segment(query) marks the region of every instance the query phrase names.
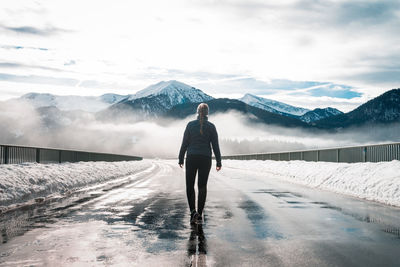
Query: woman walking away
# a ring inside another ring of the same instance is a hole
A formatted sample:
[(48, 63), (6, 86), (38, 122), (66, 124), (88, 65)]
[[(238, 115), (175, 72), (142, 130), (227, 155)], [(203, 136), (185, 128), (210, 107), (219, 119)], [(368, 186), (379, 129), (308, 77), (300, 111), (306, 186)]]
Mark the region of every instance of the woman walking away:
[[(181, 168), (183, 167), (185, 151), (187, 152), (186, 161), (186, 192), (191, 215), (190, 220), (191, 224), (200, 224), (204, 221), (202, 215), (206, 199), (207, 191), (207, 183), (212, 161), (211, 144), (217, 162), (216, 169), (218, 172), (221, 168), (221, 157), (218, 140), (218, 136), (215, 125), (208, 121), (209, 106), (205, 103), (198, 104), (197, 111), (198, 115), (197, 119), (189, 122), (186, 127), (179, 155), (179, 164)], [(196, 174), (198, 172), (198, 199), (197, 212), (195, 205), (195, 195), (194, 186)]]

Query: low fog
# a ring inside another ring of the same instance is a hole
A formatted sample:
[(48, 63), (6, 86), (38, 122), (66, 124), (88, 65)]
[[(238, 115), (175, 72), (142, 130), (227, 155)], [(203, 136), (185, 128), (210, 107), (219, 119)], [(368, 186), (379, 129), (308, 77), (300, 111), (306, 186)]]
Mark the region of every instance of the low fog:
[[(82, 111), (61, 111), (53, 107), (36, 109), (26, 102), (16, 101), (0, 102), (0, 143), (33, 146), (38, 146), (115, 153), (142, 156), (148, 158), (176, 158), (178, 154), (185, 127), (188, 121), (195, 119), (196, 113), (182, 120), (155, 119), (150, 121), (134, 122), (131, 114), (121, 114), (117, 120), (103, 120), (94, 114)], [(367, 127), (348, 129), (334, 133), (330, 133), (326, 131), (286, 128), (256, 123), (249, 123), (247, 116), (236, 112), (231, 112), (224, 114), (211, 114), (209, 120), (215, 124), (219, 135), (222, 155), (285, 151), (358, 145), (398, 141), (400, 129), (400, 124), (378, 127)]]

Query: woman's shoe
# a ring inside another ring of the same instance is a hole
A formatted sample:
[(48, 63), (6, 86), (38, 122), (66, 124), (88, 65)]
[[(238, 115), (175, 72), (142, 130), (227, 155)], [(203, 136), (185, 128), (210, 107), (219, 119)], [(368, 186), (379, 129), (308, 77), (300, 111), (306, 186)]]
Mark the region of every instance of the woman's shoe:
[(196, 224), (198, 219), (199, 215), (196, 211), (194, 211), (191, 213), (190, 224)]
[(197, 218), (197, 222), (195, 223), (199, 224), (203, 224), (204, 223), (203, 218), (203, 216), (199, 214), (198, 214)]

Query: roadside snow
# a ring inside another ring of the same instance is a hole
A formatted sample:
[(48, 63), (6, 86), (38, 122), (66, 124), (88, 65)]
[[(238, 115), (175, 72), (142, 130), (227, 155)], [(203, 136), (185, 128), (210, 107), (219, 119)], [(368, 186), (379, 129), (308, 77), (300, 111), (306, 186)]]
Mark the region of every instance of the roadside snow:
[(88, 185), (100, 183), (120, 177), (134, 174), (152, 166), (151, 161), (146, 160), (140, 161), (106, 162), (86, 162), (53, 164), (40, 164), (34, 163), (14, 164), (0, 165), (0, 206), (3, 206), (29, 200), (38, 197), (44, 197), (49, 195), (62, 193)]
[(400, 161), (383, 162), (375, 163), (341, 163), (319, 162), (291, 161), (263, 161), (251, 160), (247, 161), (243, 160), (223, 160), (224, 167), (235, 169), (242, 169), (256, 172), (259, 174), (265, 174), (265, 179), (273, 178), (276, 179), (282, 179), (291, 182), (334, 192), (353, 196), (364, 199), (371, 200), (395, 206), (400, 206)]
[[(244, 170), (254, 174), (254, 178), (269, 179), (279, 179), (312, 187), (375, 201), (391, 205), (400, 206), (400, 161), (372, 163), (340, 163), (318, 162), (290, 161), (224, 160), (222, 172), (226, 168)], [(152, 160), (145, 160), (141, 161), (121, 162), (88, 162), (53, 164), (39, 164), (33, 163), (0, 165), (0, 206), (5, 206), (16, 203), (28, 201), (38, 197), (46, 197), (53, 194), (60, 194), (87, 186), (105, 182), (137, 173), (152, 166)]]

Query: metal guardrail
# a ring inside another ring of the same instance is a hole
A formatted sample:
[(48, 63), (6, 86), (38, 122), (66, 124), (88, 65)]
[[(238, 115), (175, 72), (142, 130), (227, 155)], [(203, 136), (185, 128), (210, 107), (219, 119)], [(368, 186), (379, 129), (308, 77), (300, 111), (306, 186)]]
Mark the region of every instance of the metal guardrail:
[(249, 160), (270, 160), (285, 161), (296, 160), (313, 161), (336, 162), (345, 162), (349, 163), (362, 162), (376, 162), (385, 161), (400, 160), (400, 143), (391, 143), (387, 144), (383, 144), (359, 146), (350, 147), (334, 148), (315, 150), (310, 150), (286, 152), (265, 153), (259, 154), (235, 155), (221, 157), (224, 159)]
[(142, 157), (106, 153), (102, 153), (82, 151), (68, 150), (49, 148), (32, 147), (12, 145), (0, 145), (0, 164), (17, 164), (26, 162), (49, 163), (75, 162), (84, 161), (105, 161), (109, 162), (118, 161), (123, 161), (142, 160)]

